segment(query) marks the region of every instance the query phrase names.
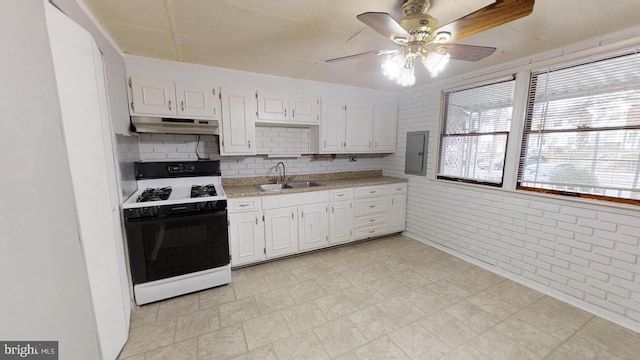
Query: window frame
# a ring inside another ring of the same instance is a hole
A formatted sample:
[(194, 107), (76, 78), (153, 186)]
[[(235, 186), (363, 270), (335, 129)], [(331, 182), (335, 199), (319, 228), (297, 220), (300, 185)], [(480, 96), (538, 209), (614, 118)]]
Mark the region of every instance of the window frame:
[[(529, 84), (524, 101), (526, 110), (522, 126), (522, 136), (520, 140), (520, 151), (518, 155), (518, 164), (515, 181), (515, 190), (542, 194), (559, 195), (566, 197), (601, 200), (617, 203), (640, 205), (640, 199), (636, 199), (558, 189), (553, 189), (522, 185), (525, 183), (524, 174), (527, 164), (527, 153), (529, 136), (534, 135), (569, 133), (590, 133), (608, 131), (629, 131), (640, 130), (640, 125), (602, 126), (579, 128), (566, 128), (531, 130), (534, 118), (535, 95), (537, 83), (534, 79), (543, 74), (550, 74), (556, 71), (560, 71), (604, 61), (608, 61), (627, 56), (640, 55), (640, 51), (636, 48), (621, 51), (602, 53), (595, 57), (585, 57), (563, 62), (557, 62), (551, 65), (536, 68), (530, 71)], [(604, 92), (597, 95), (605, 95), (611, 92)], [(547, 102), (553, 100), (548, 98)], [(640, 171), (637, 167), (635, 171)], [(576, 183), (576, 187), (581, 186)]]
[[(514, 116), (516, 112), (518, 99), (516, 97), (518, 93), (517, 89), (518, 85), (518, 73), (510, 72), (505, 75), (494, 77), (478, 82), (470, 83), (465, 86), (450, 88), (441, 90), (439, 126), (437, 153), (437, 160), (435, 170), (435, 179), (448, 182), (488, 186), (494, 188), (503, 188), (505, 184), (505, 176), (508, 164), (510, 143), (513, 135)], [(450, 94), (497, 84), (513, 81), (514, 86), (513, 93), (513, 100), (511, 104), (511, 118), (509, 126), (507, 130), (487, 132), (447, 133), (447, 124), (449, 107), (447, 101)], [(490, 135), (504, 135), (505, 139), (504, 150), (500, 180), (499, 182), (484, 181), (480, 179), (474, 179), (440, 174), (443, 158), (444, 139), (452, 137), (474, 137), (478, 138)]]

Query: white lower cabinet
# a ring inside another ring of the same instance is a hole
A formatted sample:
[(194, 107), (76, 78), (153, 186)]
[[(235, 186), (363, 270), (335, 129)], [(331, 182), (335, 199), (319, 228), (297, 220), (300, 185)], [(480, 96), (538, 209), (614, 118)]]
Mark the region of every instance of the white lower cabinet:
[(269, 258), (284, 256), (298, 252), (298, 232), (297, 207), (287, 207), (267, 210), (264, 211), (265, 219), (265, 231), (266, 257)]
[(244, 265), (315, 249), (319, 249), (332, 245), (403, 231), (405, 226), (407, 183), (398, 184), (348, 188), (328, 191), (312, 191), (303, 193), (246, 198), (229, 199), (229, 235), (232, 258), (232, 266)]
[(231, 256), (231, 266), (237, 266), (253, 263), (265, 260), (265, 234), (261, 198), (259, 197), (254, 197), (250, 198), (241, 198), (228, 200), (228, 228)]
[(343, 200), (339, 201), (331, 202), (330, 206), (329, 223), (330, 232), (329, 239), (329, 243), (332, 244), (346, 243), (352, 240), (354, 224), (353, 219), (353, 200)]
[(298, 207), (299, 221), (298, 220), (299, 250), (308, 250), (320, 248), (327, 246), (329, 241), (328, 220), (328, 203), (318, 203)]
[(400, 183), (389, 185), (389, 193), (391, 194), (389, 197), (389, 208), (387, 216), (389, 220), (389, 232), (400, 232), (405, 230), (407, 195), (407, 183)]
[(229, 214), (229, 236), (231, 255), (232, 256), (231, 263), (232, 267), (260, 261), (265, 260), (265, 238), (264, 223), (262, 219), (262, 211), (250, 211), (241, 213)]

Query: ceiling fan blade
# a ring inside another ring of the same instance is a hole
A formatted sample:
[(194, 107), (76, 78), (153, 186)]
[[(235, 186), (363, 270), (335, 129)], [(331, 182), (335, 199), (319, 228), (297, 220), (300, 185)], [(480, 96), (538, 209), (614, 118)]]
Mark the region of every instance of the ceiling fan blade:
[(393, 41), (396, 38), (401, 38), (408, 39), (410, 35), (407, 32), (392, 16), (387, 13), (381, 12), (368, 12), (357, 15), (357, 19), (384, 36)]
[(512, 21), (528, 15), (532, 12), (535, 0), (496, 0), (496, 2), (476, 11), (456, 20), (437, 29), (436, 34), (440, 32), (447, 32), (451, 34), (451, 40), (457, 40), (474, 34)]
[(372, 54), (379, 55), (383, 55), (390, 54), (398, 52), (398, 50), (372, 50), (374, 51), (370, 51), (351, 55), (336, 58), (325, 60), (325, 63), (330, 63), (342, 61), (346, 60), (350, 60), (356, 58), (367, 56)]
[(437, 47), (436, 50), (441, 49), (445, 49), (452, 59), (468, 61), (478, 61), (487, 57), (495, 52), (496, 48), (492, 47), (476, 46), (471, 45), (453, 44), (444, 44)]

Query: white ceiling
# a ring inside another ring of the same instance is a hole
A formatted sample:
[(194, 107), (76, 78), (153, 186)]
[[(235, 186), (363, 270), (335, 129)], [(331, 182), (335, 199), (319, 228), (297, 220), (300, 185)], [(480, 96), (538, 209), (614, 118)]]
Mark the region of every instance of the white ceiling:
[[(380, 70), (381, 57), (373, 56), (328, 64), (324, 60), (371, 50), (395, 49), (392, 43), (356, 19), (356, 15), (366, 11), (388, 12), (399, 20), (402, 0), (126, 0), (79, 0), (84, 2), (122, 50), (129, 54), (281, 76), (371, 88), (400, 91), (401, 87), (383, 77)], [(640, 6), (640, 0), (536, 0), (533, 13), (526, 17), (463, 39), (456, 43), (497, 47), (497, 51), (489, 57), (477, 62), (452, 61), (439, 78), (452, 76), (523, 57), (637, 25)], [(437, 18), (441, 26), (489, 4), (494, 0), (433, 0), (429, 14)], [(417, 70), (418, 84), (427, 84), (431, 80), (426, 72)]]

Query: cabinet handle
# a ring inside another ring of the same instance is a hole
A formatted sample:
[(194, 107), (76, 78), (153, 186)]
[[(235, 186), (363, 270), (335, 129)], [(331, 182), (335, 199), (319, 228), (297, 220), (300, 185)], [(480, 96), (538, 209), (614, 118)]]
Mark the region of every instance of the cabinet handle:
[(375, 231), (376, 230), (371, 230), (367, 233), (374, 233)]
[[(292, 109), (292, 118), (295, 118), (295, 109)], [(285, 113), (286, 115), (286, 111), (285, 109)]]
[(346, 142), (343, 142), (343, 147), (346, 147)]
[(170, 112), (172, 109), (171, 100), (169, 100), (168, 103), (168, 108)]
[(345, 195), (346, 194), (339, 194), (335, 196), (340, 197), (341, 197)]
[(369, 207), (371, 208), (375, 208), (377, 206), (375, 205), (370, 205)]
[(184, 101), (181, 101), (181, 110), (184, 111)]
[(256, 225), (258, 225), (258, 219), (256, 216), (255, 221), (256, 221)]
[(326, 150), (326, 139), (324, 142), (324, 147)]
[(286, 119), (287, 115), (287, 110), (285, 107), (284, 112), (284, 116)]
[(394, 204), (394, 199), (392, 197), (392, 207)]
[(213, 114), (216, 115), (217, 115), (217, 108), (213, 108)]
[(374, 144), (374, 148), (378, 149), (377, 148), (377, 140)]
[(304, 212), (302, 210), (301, 214), (301, 218), (305, 217), (304, 216)]
[(371, 191), (368, 192), (372, 194), (376, 193), (376, 191), (374, 190)]
[(237, 206), (242, 207), (246, 207), (250, 205), (248, 204), (240, 204)]
[(376, 220), (374, 219), (370, 219), (369, 222), (373, 222)]
[(250, 150), (251, 146), (251, 140), (248, 140), (248, 147)]
[(370, 140), (368, 147), (370, 150), (371, 148), (371, 142)]
[(294, 219), (294, 213), (293, 212), (291, 213), (292, 219)]

